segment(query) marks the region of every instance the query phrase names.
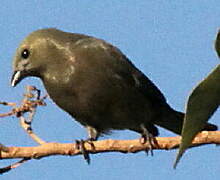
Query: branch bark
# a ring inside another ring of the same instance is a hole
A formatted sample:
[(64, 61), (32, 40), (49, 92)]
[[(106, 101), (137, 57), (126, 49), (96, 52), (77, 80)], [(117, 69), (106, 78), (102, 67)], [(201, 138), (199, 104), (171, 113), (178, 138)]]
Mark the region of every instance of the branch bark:
[[(81, 154), (80, 150), (76, 147), (78, 146), (74, 143), (45, 143), (35, 147), (9, 147), (7, 152), (2, 151), (0, 158), (2, 159), (25, 158), (37, 159), (54, 155), (65, 155), (72, 156)], [(131, 153), (135, 153), (151, 149), (149, 143), (141, 144), (139, 139), (133, 140), (115, 140), (109, 139), (107, 140), (94, 141), (92, 145), (89, 143), (85, 142), (85, 150), (89, 153), (95, 154), (97, 153), (112, 152)], [(196, 136), (193, 142), (191, 147), (199, 146), (207, 144), (220, 144), (220, 131), (203, 131)], [(181, 137), (177, 136), (178, 137), (159, 137), (155, 138), (155, 144), (153, 145), (153, 149), (158, 150), (169, 150), (177, 148), (179, 146)]]

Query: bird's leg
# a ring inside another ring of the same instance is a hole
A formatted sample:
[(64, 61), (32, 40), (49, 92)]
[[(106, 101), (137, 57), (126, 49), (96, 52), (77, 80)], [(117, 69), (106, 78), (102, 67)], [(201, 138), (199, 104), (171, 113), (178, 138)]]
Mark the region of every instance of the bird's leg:
[(78, 140), (74, 141), (76, 142), (76, 148), (79, 149), (87, 163), (90, 164), (90, 157), (88, 152), (86, 151), (84, 143), (87, 141), (85, 140), (80, 139), (82, 140)]
[(86, 126), (87, 132), (88, 132), (88, 136), (89, 136), (87, 140), (76, 140), (77, 149), (79, 149), (83, 155), (84, 159), (86, 160), (88, 164), (90, 164), (90, 160), (91, 160), (88, 152), (86, 151), (85, 146), (84, 144), (87, 143), (89, 143), (94, 150), (95, 148), (93, 142), (93, 141), (97, 140), (99, 134), (96, 129), (90, 126)]
[(88, 134), (88, 138), (89, 136), (88, 140), (91, 141), (96, 141), (99, 135), (98, 131), (93, 127), (89, 126), (86, 126)]
[(153, 155), (153, 151), (154, 137), (147, 129), (142, 123), (141, 125), (141, 129), (142, 131), (140, 141), (141, 144), (145, 144), (147, 141), (149, 144), (149, 150), (148, 149), (144, 151), (147, 153), (148, 155), (148, 151), (151, 151), (150, 152), (152, 157)]

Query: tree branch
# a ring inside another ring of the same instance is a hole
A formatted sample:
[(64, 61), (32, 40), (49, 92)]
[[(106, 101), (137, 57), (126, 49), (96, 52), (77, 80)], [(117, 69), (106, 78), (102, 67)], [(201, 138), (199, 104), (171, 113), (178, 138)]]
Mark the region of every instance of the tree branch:
[[(81, 154), (80, 150), (76, 147), (78, 146), (74, 143), (45, 143), (35, 147), (8, 147), (8, 152), (1, 152), (1, 159), (24, 158), (35, 158), (37, 159), (49, 156), (56, 155), (65, 155), (72, 156)], [(133, 140), (115, 140), (110, 139), (106, 140), (94, 141), (92, 144), (85, 142), (85, 148), (88, 153), (97, 154), (95, 153), (111, 152), (132, 153), (136, 153), (142, 151), (149, 150), (149, 143), (141, 144), (139, 139)], [(203, 131), (197, 135), (193, 142), (191, 147), (201, 146), (207, 144), (220, 144), (220, 131)], [(174, 149), (178, 147), (180, 143), (180, 136), (175, 137), (159, 137), (155, 138), (156, 144), (153, 145), (153, 149), (158, 150), (169, 150)]]
[[(25, 131), (29, 134), (31, 138), (39, 144), (39, 146), (31, 147), (6, 147), (0, 143), (0, 159), (10, 159), (23, 158), (15, 163), (9, 166), (0, 169), (0, 174), (7, 172), (11, 170), (32, 159), (37, 159), (50, 156), (57, 155), (62, 155), (73, 156), (78, 155), (82, 153), (80, 149), (76, 143), (54, 143), (50, 142), (48, 143), (39, 138), (32, 130), (31, 125), (34, 115), (38, 106), (46, 106), (44, 100), (46, 96), (40, 98), (40, 91), (34, 87), (28, 86), (26, 89), (26, 93), (24, 97), (20, 106), (17, 108), (15, 103), (0, 102), (0, 104), (9, 106), (13, 107), (11, 111), (7, 113), (0, 114), (0, 117), (4, 117), (14, 115), (21, 119), (20, 120), (21, 125)], [(130, 140), (114, 140), (110, 139), (90, 142), (85, 141), (84, 146), (87, 153), (95, 154), (98, 153), (111, 152), (132, 153), (136, 153), (141, 151), (145, 151), (153, 149), (156, 150), (169, 150), (177, 148), (179, 146), (181, 138), (179, 135), (175, 137), (160, 137), (154, 138), (154, 142), (150, 144), (147, 142), (144, 144), (140, 142), (140, 139)], [(220, 144), (220, 131), (203, 131), (197, 135), (192, 143), (191, 147), (194, 147), (209, 144)], [(27, 119), (23, 118), (25, 113), (30, 113)], [(34, 91), (37, 95), (32, 92)]]

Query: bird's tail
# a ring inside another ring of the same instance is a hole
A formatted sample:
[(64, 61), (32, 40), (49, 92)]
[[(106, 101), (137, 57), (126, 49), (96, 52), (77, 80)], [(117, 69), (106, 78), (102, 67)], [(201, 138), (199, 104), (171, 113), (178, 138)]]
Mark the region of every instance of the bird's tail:
[[(168, 111), (166, 107), (165, 114), (161, 116), (162, 118), (163, 119), (159, 119), (154, 123), (157, 125), (168, 130), (180, 135), (181, 133), (185, 114), (181, 112), (175, 111), (175, 110), (171, 108)], [(214, 131), (218, 129), (219, 128), (215, 125), (210, 123), (206, 123), (205, 127), (202, 130), (210, 131)]]

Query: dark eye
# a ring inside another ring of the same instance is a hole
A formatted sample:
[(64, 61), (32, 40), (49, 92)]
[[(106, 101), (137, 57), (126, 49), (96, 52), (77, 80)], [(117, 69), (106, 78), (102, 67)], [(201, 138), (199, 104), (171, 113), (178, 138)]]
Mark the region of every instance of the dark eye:
[(21, 54), (21, 57), (25, 59), (27, 59), (29, 57), (30, 53), (28, 49), (24, 49)]

